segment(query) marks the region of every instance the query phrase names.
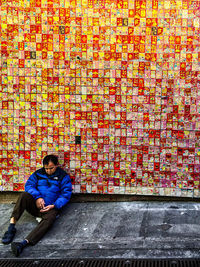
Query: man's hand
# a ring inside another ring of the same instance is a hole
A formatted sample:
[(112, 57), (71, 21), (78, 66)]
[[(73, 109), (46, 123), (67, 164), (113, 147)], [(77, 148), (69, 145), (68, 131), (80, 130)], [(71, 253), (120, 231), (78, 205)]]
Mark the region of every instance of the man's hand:
[(41, 213), (46, 212), (54, 208), (56, 206), (52, 205), (49, 205), (45, 207), (40, 210)]
[(39, 198), (36, 200), (36, 204), (37, 208), (41, 210), (42, 209), (45, 207), (45, 203), (43, 198)]

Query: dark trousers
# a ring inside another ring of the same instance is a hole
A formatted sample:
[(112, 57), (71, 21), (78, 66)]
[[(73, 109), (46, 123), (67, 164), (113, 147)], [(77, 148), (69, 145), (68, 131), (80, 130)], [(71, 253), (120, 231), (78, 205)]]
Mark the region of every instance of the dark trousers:
[(43, 213), (40, 212), (36, 205), (36, 202), (32, 195), (26, 192), (25, 192), (20, 195), (20, 196), (17, 201), (12, 214), (10, 218), (14, 217), (17, 221), (21, 216), (24, 211), (25, 210), (32, 215), (36, 217), (41, 217), (42, 219), (40, 222), (31, 232), (25, 239), (27, 239), (31, 245), (35, 245), (44, 235), (47, 232), (54, 222), (58, 213), (57, 209), (53, 209), (47, 212)]

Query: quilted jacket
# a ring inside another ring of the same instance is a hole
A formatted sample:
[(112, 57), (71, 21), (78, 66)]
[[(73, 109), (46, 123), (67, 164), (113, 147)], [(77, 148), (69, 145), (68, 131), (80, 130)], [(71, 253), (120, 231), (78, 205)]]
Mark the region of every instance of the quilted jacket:
[(72, 186), (71, 181), (69, 176), (64, 170), (59, 167), (57, 167), (56, 171), (51, 175), (47, 175), (44, 168), (39, 169), (30, 176), (25, 185), (25, 191), (29, 193), (33, 196), (35, 200), (39, 198), (43, 198), (45, 203), (45, 206), (54, 204), (56, 209), (61, 209), (70, 199), (72, 192)]

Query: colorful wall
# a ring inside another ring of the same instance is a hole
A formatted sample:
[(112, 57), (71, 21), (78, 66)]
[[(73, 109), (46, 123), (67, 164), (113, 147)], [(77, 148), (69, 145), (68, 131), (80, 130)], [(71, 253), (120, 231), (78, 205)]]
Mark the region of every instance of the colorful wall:
[(199, 42), (200, 2), (187, 0), (158, 1), (140, 0), (19, 0), (13, 1), (1, 0), (0, 7), (1, 31), (1, 87), (0, 91), (1, 119), (0, 127), (1, 141), (0, 156), (1, 160), (0, 173), (0, 189), (6, 191), (19, 191), (24, 189), (24, 183), (32, 172), (41, 167), (42, 158), (50, 152), (59, 155), (60, 163), (70, 172), (75, 192), (89, 193), (154, 195), (199, 197), (200, 155), (200, 55)]

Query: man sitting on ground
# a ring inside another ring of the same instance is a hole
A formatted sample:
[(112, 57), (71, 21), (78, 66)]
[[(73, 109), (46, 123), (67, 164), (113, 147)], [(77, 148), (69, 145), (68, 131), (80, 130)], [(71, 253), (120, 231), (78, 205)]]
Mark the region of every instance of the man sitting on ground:
[[(25, 185), (25, 192), (20, 195), (15, 206), (10, 219), (10, 224), (2, 239), (2, 244), (7, 244), (11, 243), (11, 248), (15, 256), (19, 256), (24, 248), (28, 245), (35, 245), (44, 235), (49, 229), (52, 225), (55, 220), (59, 210), (68, 203), (70, 199), (72, 191), (72, 186), (70, 178), (68, 174), (62, 169), (58, 165), (58, 160), (57, 156), (53, 155), (47, 155), (43, 160), (43, 167), (32, 174), (27, 181)], [(25, 209), (32, 215), (36, 217), (41, 217), (41, 221), (31, 233), (21, 242), (12, 242), (16, 232), (15, 225), (23, 213)]]

